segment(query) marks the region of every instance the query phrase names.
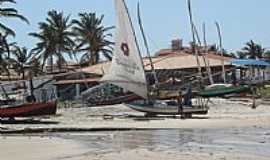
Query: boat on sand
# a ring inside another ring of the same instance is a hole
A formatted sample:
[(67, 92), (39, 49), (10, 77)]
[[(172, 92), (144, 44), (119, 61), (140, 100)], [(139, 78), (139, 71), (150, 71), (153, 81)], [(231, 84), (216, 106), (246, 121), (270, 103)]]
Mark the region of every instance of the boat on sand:
[(56, 101), (52, 101), (50, 102), (38, 102), (26, 103), (14, 105), (1, 106), (0, 109), (0, 117), (2, 118), (6, 118), (23, 117), (31, 117), (38, 116), (51, 115), (56, 114), (57, 106), (57, 105)]
[(206, 114), (208, 110), (207, 104), (209, 100), (204, 100), (198, 97), (197, 106), (193, 105), (191, 90), (188, 90), (183, 96), (178, 98), (179, 99), (161, 101), (157, 99), (157, 92), (158, 88), (149, 85), (146, 79), (145, 69), (142, 60), (141, 54), (135, 33), (129, 13), (126, 4), (124, 0), (115, 0), (116, 11), (117, 15), (116, 35), (115, 44), (114, 54), (110, 70), (111, 71), (104, 75), (101, 81), (105, 83), (108, 83), (116, 85), (137, 95), (141, 97), (144, 100), (139, 100), (132, 103), (125, 104), (129, 107), (135, 110), (151, 115), (163, 114), (170, 115), (186, 114), (190, 115), (194, 113), (202, 113)]

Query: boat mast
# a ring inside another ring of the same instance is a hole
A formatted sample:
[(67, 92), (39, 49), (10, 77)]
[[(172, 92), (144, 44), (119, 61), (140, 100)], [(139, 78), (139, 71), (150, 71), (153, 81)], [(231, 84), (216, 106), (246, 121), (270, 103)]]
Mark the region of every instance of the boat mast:
[(194, 30), (194, 25), (191, 6), (191, 2), (192, 1), (188, 0), (188, 6), (189, 16), (191, 28), (192, 36), (193, 39), (192, 44), (192, 51), (196, 53), (195, 54), (197, 62), (198, 69), (199, 75), (200, 80), (202, 77), (202, 73), (201, 66), (200, 64), (198, 51), (196, 45), (196, 40)]
[[(205, 35), (205, 30), (204, 33), (204, 43), (203, 52), (205, 53), (201, 54), (201, 58), (202, 57), (205, 67), (205, 68), (207, 72), (210, 83), (212, 84), (214, 83), (212, 77), (211, 73), (211, 69), (209, 65), (209, 60), (210, 59), (206, 58), (205, 54), (207, 53), (207, 48), (205, 47), (207, 47)], [(199, 47), (202, 48), (202, 46), (203, 46), (201, 41), (200, 38), (198, 31), (195, 25), (192, 26), (194, 26), (194, 30), (198, 43)], [(202, 51), (198, 50), (199, 53), (202, 53), (200, 52)]]
[[(122, 0), (123, 4), (124, 4), (125, 10), (128, 16), (128, 17), (131, 27), (134, 39), (136, 47), (137, 47), (141, 61), (141, 64), (142, 66), (145, 73), (145, 67), (143, 61), (143, 60), (140, 49), (138, 43), (134, 27), (132, 22), (131, 17), (128, 10), (125, 0)], [(146, 79), (146, 74), (144, 74), (146, 81), (146, 86), (148, 86), (147, 77)], [(150, 99), (149, 94), (148, 95), (147, 100), (148, 100)], [(148, 87), (146, 87), (147, 92), (149, 92)]]
[(150, 54), (149, 46), (145, 35), (144, 28), (142, 23), (140, 8), (140, 4), (138, 0), (137, 7), (138, 20), (139, 24), (141, 33), (142, 34), (144, 43), (147, 53), (151, 67), (152, 75), (154, 76), (155, 84), (155, 89), (156, 89), (159, 83), (158, 80), (157, 75), (155, 71), (151, 55)]
[[(206, 55), (206, 59), (207, 67), (206, 67), (208, 74), (210, 83), (213, 84), (214, 84), (213, 77), (212, 78), (212, 73), (208, 57)], [(207, 47), (206, 32), (206, 27), (204, 22), (203, 24), (203, 35), (204, 49), (205, 53), (209, 54), (208, 53)]]
[(225, 69), (224, 60), (223, 48), (222, 43), (222, 38), (220, 26), (218, 22), (215, 22), (218, 34), (219, 40), (219, 51), (221, 55), (222, 59), (221, 61), (222, 65), (222, 76), (225, 84), (226, 82), (227, 84), (226, 79)]

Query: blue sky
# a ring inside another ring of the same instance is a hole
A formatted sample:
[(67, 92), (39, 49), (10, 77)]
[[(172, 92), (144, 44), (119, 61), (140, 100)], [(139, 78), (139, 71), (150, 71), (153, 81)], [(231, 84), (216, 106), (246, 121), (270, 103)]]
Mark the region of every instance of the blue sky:
[[(224, 48), (228, 50), (237, 50), (243, 47), (244, 43), (252, 39), (266, 47), (270, 47), (270, 13), (268, 12), (270, 5), (270, 0), (192, 0), (194, 20), (200, 31), (202, 24), (205, 21), (207, 29), (207, 37), (208, 43), (216, 43), (218, 38), (214, 22), (217, 21), (220, 23), (224, 41)], [(54, 9), (59, 11), (63, 11), (66, 15), (71, 14), (74, 19), (79, 12), (96, 12), (98, 15), (105, 14), (104, 25), (110, 26), (115, 24), (115, 13), (113, 4), (113, 0), (17, 0), (16, 8), (29, 19), (31, 24), (27, 25), (17, 20), (4, 20), (4, 23), (13, 28), (17, 33), (15, 40), (21, 45), (31, 48), (33, 47), (36, 41), (34, 38), (28, 36), (28, 32), (34, 32), (38, 31), (38, 22), (45, 20), (48, 11)], [(150, 46), (152, 53), (163, 48), (168, 48), (170, 45), (170, 41), (174, 38), (183, 38), (186, 45), (191, 39), (191, 35), (186, 0), (171, 0), (167, 1), (163, 0), (141, 0), (141, 7), (144, 26), (146, 32), (149, 39)], [(129, 9), (135, 24), (137, 24), (136, 13), (136, 6), (137, 0), (126, 0)]]

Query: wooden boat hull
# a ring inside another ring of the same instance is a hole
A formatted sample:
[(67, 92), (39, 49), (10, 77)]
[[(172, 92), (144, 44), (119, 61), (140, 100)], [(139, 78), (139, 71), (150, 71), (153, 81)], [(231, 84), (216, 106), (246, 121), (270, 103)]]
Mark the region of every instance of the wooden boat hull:
[[(97, 106), (112, 105), (125, 103), (129, 103), (138, 100), (142, 100), (144, 99), (140, 97), (133, 93), (129, 93), (127, 94), (122, 96), (114, 97), (116, 98), (101, 99), (103, 100), (96, 99), (92, 100), (88, 100), (88, 104), (91, 106)], [(165, 100), (175, 98), (178, 96), (179, 96), (179, 92), (175, 91), (172, 91), (160, 90), (157, 99), (160, 100)]]
[(208, 113), (208, 107), (188, 106), (183, 106), (183, 110), (181, 111), (179, 110), (179, 106), (175, 105), (146, 105), (130, 104), (126, 104), (128, 107), (132, 109), (137, 111), (146, 113), (152, 115), (150, 114), (157, 115), (172, 115), (189, 114), (194, 114), (203, 115)]
[(22, 117), (31, 117), (36, 116), (51, 115), (56, 114), (57, 106), (56, 100), (51, 102), (37, 102), (24, 104), (10, 107), (2, 108), (0, 108), (0, 117), (3, 118)]
[(247, 86), (227, 86), (229, 87), (223, 86), (217, 86), (219, 87), (209, 88), (211, 89), (206, 89), (198, 93), (200, 95), (198, 96), (207, 97), (215, 97), (224, 96), (229, 94), (238, 93), (248, 92), (251, 89)]

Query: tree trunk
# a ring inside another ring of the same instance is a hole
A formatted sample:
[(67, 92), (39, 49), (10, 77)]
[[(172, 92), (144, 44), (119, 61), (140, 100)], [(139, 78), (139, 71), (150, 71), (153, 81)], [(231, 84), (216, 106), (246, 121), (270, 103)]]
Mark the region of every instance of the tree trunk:
[(23, 81), (25, 78), (25, 71), (26, 70), (22, 69), (22, 77)]
[(99, 54), (94, 51), (90, 51), (90, 56), (91, 54), (90, 58), (90, 62), (89, 60), (90, 65), (94, 65), (97, 64), (98, 59), (97, 58), (97, 54)]
[(53, 73), (53, 56), (50, 56), (50, 63), (49, 61), (50, 65), (50, 72)]
[(8, 69), (7, 68), (8, 80), (11, 81), (10, 73)]

